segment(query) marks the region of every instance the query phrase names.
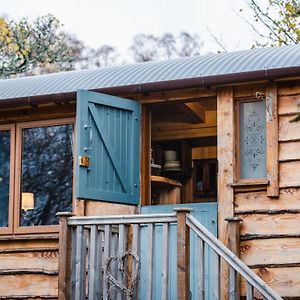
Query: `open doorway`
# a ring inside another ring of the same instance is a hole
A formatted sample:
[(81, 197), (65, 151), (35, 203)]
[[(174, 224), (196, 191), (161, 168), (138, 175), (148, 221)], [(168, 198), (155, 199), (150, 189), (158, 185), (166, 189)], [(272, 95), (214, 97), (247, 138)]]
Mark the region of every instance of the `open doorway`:
[(155, 104), (151, 106), (151, 197), (151, 205), (173, 204), (217, 202), (217, 132), (216, 99), (209, 99), (207, 100), (201, 100), (172, 102)]

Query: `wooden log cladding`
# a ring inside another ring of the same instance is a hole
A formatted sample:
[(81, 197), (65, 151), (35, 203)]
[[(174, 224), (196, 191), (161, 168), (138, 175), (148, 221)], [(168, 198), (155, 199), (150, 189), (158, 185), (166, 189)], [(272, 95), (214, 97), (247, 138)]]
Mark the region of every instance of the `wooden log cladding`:
[(279, 115), (291, 115), (295, 114), (299, 111), (298, 104), (297, 106), (299, 99), (300, 101), (300, 94), (297, 94), (295, 95), (281, 96), (279, 99), (278, 111)]
[(58, 249), (58, 237), (57, 235), (55, 239), (37, 239), (33, 240), (31, 239), (25, 240), (27, 239), (19, 240), (10, 240), (6, 237), (4, 237), (8, 240), (1, 240), (0, 243), (0, 251), (3, 250), (7, 251), (8, 250), (17, 251), (15, 252), (22, 251), (30, 251), (33, 249), (41, 249), (45, 250), (50, 248), (51, 249), (55, 248)]
[(241, 246), (240, 257), (248, 266), (269, 265), (292, 264), (298, 264), (300, 268), (300, 238), (277, 238), (275, 239), (265, 239), (253, 240), (245, 241), (241, 242)]
[(279, 236), (288, 235), (293, 236), (291, 235), (300, 236), (300, 214), (295, 214), (286, 213), (282, 214), (257, 214), (239, 215), (243, 221), (241, 224), (241, 235), (260, 235)]
[(15, 273), (22, 272), (22, 271), (33, 272), (33, 273), (38, 271), (50, 274), (57, 274), (58, 268), (58, 251), (44, 251), (40, 252), (15, 253), (0, 253), (0, 274), (8, 270), (14, 270)]
[(278, 95), (283, 96), (287, 96), (300, 94), (300, 84), (299, 80), (295, 81), (289, 81), (284, 83), (280, 83), (279, 86), (278, 91)]
[(13, 299), (21, 296), (30, 298), (39, 297), (43, 298), (48, 297), (57, 297), (58, 291), (58, 283), (57, 276), (52, 276), (37, 274), (25, 274), (21, 275), (0, 275), (0, 298), (8, 297), (6, 299)]
[(293, 116), (280, 116), (279, 119), (279, 141), (296, 141), (300, 140), (300, 136), (299, 123), (297, 122), (290, 122), (293, 118)]
[(57, 278), (58, 272), (58, 239), (44, 239), (47, 237), (37, 236), (37, 240), (24, 238), (19, 240), (6, 240), (0, 241), (0, 299), (57, 299), (58, 291), (58, 282)]
[[(260, 277), (272, 288), (282, 297), (298, 297), (295, 299), (299, 299), (300, 283), (300, 267), (287, 267), (283, 268), (263, 268), (253, 269), (254, 272)], [(241, 280), (241, 296), (246, 296), (246, 284), (245, 280)]]
[(299, 211), (300, 207), (300, 189), (294, 188), (288, 188), (286, 189), (280, 189), (279, 198), (275, 201), (267, 196), (265, 191), (261, 192), (241, 193), (235, 194), (235, 213), (247, 213), (245, 212), (254, 213), (260, 213), (289, 211)]
[[(279, 186), (282, 187), (299, 187), (300, 185), (300, 171), (299, 173), (300, 167), (300, 161), (293, 161), (291, 162), (281, 162), (279, 165)], [(296, 149), (293, 151), (297, 151)], [(299, 132), (300, 132), (300, 131), (298, 128)]]
[(300, 141), (295, 141), (291, 142), (287, 142), (281, 143), (279, 145), (279, 161), (285, 162), (283, 161), (289, 161), (300, 160), (300, 150), (299, 152), (300, 146)]

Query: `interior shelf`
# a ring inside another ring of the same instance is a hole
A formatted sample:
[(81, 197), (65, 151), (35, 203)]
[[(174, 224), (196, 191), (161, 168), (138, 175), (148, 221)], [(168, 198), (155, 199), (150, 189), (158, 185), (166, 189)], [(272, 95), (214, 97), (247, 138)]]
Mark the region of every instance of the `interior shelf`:
[(175, 187), (182, 187), (182, 184), (178, 181), (167, 178), (166, 177), (158, 176), (151, 175), (151, 182), (156, 185), (164, 186)]

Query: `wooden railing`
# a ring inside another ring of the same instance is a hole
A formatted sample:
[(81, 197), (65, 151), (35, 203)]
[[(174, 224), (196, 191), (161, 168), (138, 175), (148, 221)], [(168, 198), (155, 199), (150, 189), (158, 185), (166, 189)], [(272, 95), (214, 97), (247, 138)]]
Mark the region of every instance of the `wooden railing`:
[[(228, 292), (230, 300), (236, 300), (239, 293), (240, 286), (238, 278), (240, 276), (246, 280), (246, 300), (254, 299), (254, 291), (256, 294), (256, 299), (280, 300), (282, 298), (274, 291), (232, 252), (227, 248), (214, 236), (200, 223), (190, 214), (186, 216), (186, 223), (190, 230), (196, 233), (198, 237), (198, 248), (200, 258), (203, 262), (203, 254), (204, 245), (206, 245), (212, 249), (216, 253), (219, 258), (218, 261), (222, 258), (229, 266), (229, 290)], [(204, 277), (201, 280), (200, 286), (203, 287)], [(204, 299), (205, 291), (204, 292), (200, 299)], [(202, 262), (201, 266), (205, 266)], [(202, 273), (204, 275), (204, 269)]]
[[(190, 237), (192, 236), (194, 243), (196, 237), (196, 259), (192, 263), (198, 265), (197, 284), (197, 295), (192, 295), (193, 299), (220, 299), (219, 285), (220, 279), (220, 259), (224, 260), (229, 266), (230, 270), (228, 295), (231, 300), (239, 298), (239, 292), (240, 287), (238, 274), (247, 281), (247, 299), (255, 299), (253, 295), (261, 295), (262, 299), (282, 299), (273, 291), (232, 252), (226, 247), (189, 213), (189, 209), (180, 208), (171, 214), (88, 217), (72, 217), (68, 214), (60, 214), (60, 247), (59, 270), (59, 299), (91, 300), (102, 299), (147, 299), (190, 299)], [(209, 286), (206, 281), (207, 273), (213, 273), (213, 284)], [(177, 248), (170, 244), (171, 236), (175, 234), (177, 241)], [(178, 271), (173, 281), (171, 268)], [(177, 261), (177, 269), (169, 264)], [(209, 252), (210, 257), (209, 264), (206, 259)], [(161, 265), (157, 266), (158, 258)], [(175, 289), (175, 298), (172, 289)], [(174, 256), (174, 251), (178, 254)]]

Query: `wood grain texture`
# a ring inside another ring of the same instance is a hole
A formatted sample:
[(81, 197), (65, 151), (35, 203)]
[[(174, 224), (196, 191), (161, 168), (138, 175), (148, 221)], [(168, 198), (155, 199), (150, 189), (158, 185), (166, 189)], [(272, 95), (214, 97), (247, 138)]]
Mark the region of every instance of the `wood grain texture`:
[(190, 284), (190, 231), (186, 223), (186, 214), (190, 212), (188, 208), (185, 212), (182, 208), (182, 210), (177, 210), (177, 269), (177, 298), (181, 300), (189, 300)]
[[(5, 237), (6, 240), (1, 240), (0, 243), (0, 251), (6, 250), (17, 251), (26, 251), (26, 249), (32, 250), (33, 249), (42, 249), (40, 248), (47, 250), (48, 248), (51, 249), (55, 248), (58, 249), (58, 237), (57, 235), (55, 239), (45, 239), (41, 239), (35, 238), (37, 239), (19, 240), (9, 240), (9, 237)], [(32, 234), (31, 237), (33, 236)]]
[(281, 162), (279, 165), (279, 183), (280, 187), (299, 187), (300, 185), (300, 171), (299, 173), (300, 167), (300, 161), (294, 161), (292, 162)]
[(300, 206), (300, 189), (294, 188), (290, 188), (286, 189), (280, 189), (279, 198), (275, 200), (268, 198), (265, 191), (259, 192), (241, 193), (235, 194), (235, 213), (240, 213), (248, 211), (251, 212), (283, 211), (288, 210), (299, 210)]
[(0, 124), (10, 123), (15, 122), (21, 122), (37, 120), (48, 119), (67, 117), (74, 117), (76, 110), (76, 103), (70, 104), (53, 104), (41, 105), (37, 107), (28, 106), (26, 107), (21, 107), (16, 109), (10, 110), (0, 110)]
[(204, 128), (198, 129), (200, 128), (194, 129), (180, 129), (176, 130), (162, 131), (152, 132), (152, 140), (155, 141), (169, 140), (182, 139), (194, 138), (207, 137), (216, 136), (217, 134), (217, 127), (206, 127), (208, 128)]
[(136, 99), (140, 100), (141, 103), (161, 103), (169, 101), (175, 101), (190, 100), (194, 99), (199, 100), (199, 98), (202, 98), (213, 97), (217, 94), (211, 89), (184, 89), (186, 90), (174, 91), (169, 91), (164, 92), (150, 93), (146, 95), (142, 94), (136, 95)]
[(268, 109), (266, 112), (266, 128), (267, 132), (266, 139), (266, 146), (267, 156), (266, 160), (267, 170), (267, 177), (269, 181), (269, 185), (267, 187), (267, 195), (271, 197), (277, 197), (279, 193), (278, 167), (278, 110), (277, 91), (277, 87), (276, 82), (272, 84), (268, 85), (266, 89), (266, 93), (267, 97), (272, 97), (272, 105), (269, 109), (271, 110), (272, 118), (269, 114)]
[(59, 270), (58, 279), (58, 296), (59, 300), (69, 300), (71, 292), (71, 270), (72, 248), (72, 236), (71, 227), (68, 226), (68, 217), (72, 217), (72, 213), (59, 213), (59, 223), (60, 227), (59, 236), (59, 257), (58, 266)]
[(300, 141), (294, 141), (292, 142), (288, 142), (280, 143), (279, 146), (279, 161), (283, 161), (300, 160), (300, 151), (297, 149), (300, 149)]
[(217, 114), (216, 110), (208, 110), (210, 111), (205, 111), (205, 121), (204, 123), (200, 123), (194, 124), (189, 122), (185, 122), (180, 119), (180, 115), (182, 118), (182, 114), (178, 115), (178, 119), (177, 117), (175, 122), (168, 121), (167, 117), (168, 115), (161, 117), (162, 115), (161, 113), (159, 119), (156, 118), (158, 117), (153, 114), (153, 118), (156, 120), (152, 122), (152, 130), (153, 132), (158, 131), (181, 130), (186, 129), (199, 129), (213, 127), (217, 125)]
[(143, 174), (140, 179), (141, 181), (141, 194), (140, 205), (151, 205), (151, 188), (150, 184), (151, 166), (150, 168), (151, 160), (150, 162), (151, 156), (151, 113), (150, 109), (144, 105), (142, 105), (141, 138), (141, 174)]
[(264, 83), (257, 83), (253, 84), (244, 84), (239, 86), (235, 86), (234, 91), (234, 97), (237, 98), (254, 98), (256, 97), (256, 93), (259, 92), (264, 93), (266, 84)]
[(300, 101), (300, 94), (298, 94), (294, 95), (282, 96), (279, 98), (279, 102), (278, 111), (279, 115), (292, 115), (296, 114), (299, 110), (298, 105), (297, 106), (299, 99)]
[(8, 270), (15, 270), (32, 272), (36, 271), (47, 272), (58, 272), (58, 251), (41, 251), (43, 252), (7, 253), (0, 253), (0, 272)]
[(183, 111), (183, 113), (187, 114), (190, 119), (191, 122), (196, 123), (200, 123), (205, 122), (205, 115), (203, 107), (197, 102), (189, 102), (185, 103), (180, 103), (176, 105)]
[(248, 266), (263, 265), (291, 264), (300, 264), (300, 238), (278, 238), (274, 239), (265, 239), (253, 240), (245, 241), (241, 242), (241, 248), (240, 257)]
[[(234, 178), (234, 154), (233, 150), (235, 146), (234, 127), (234, 112), (233, 89), (231, 86), (218, 90), (217, 104), (218, 120), (218, 176), (218, 237), (226, 246), (228, 242), (228, 230), (225, 218), (234, 216), (234, 209), (233, 205), (234, 199), (234, 195), (233, 188), (228, 186), (228, 184), (232, 183)], [(221, 299), (227, 299), (228, 283), (228, 268), (225, 264), (221, 264)]]
[(117, 204), (98, 201), (85, 201), (85, 214), (86, 216), (107, 215), (119, 215), (130, 214), (134, 214), (136, 209), (134, 206)]
[(295, 141), (300, 140), (300, 136), (299, 123), (295, 122), (290, 122), (293, 118), (293, 116), (280, 116), (279, 119), (279, 141)]
[(300, 84), (299, 80), (292, 80), (294, 81), (289, 81), (282, 83), (279, 84), (278, 89), (278, 95), (283, 96), (287, 96), (300, 94)]
[(268, 214), (264, 214), (240, 215), (243, 221), (241, 224), (241, 235), (255, 235), (259, 234), (264, 235), (287, 235), (285, 234), (294, 235), (300, 235), (300, 214), (290, 214), (286, 213), (284, 214), (274, 214), (270, 215)]
[[(254, 272), (260, 277), (272, 288), (282, 297), (298, 297), (299, 300), (300, 290), (300, 267), (287, 267), (285, 268), (265, 268), (253, 269)], [(242, 280), (241, 285), (241, 294), (243, 297), (246, 293), (246, 284), (245, 280)]]
[(215, 146), (208, 146), (206, 147), (193, 147), (192, 150), (192, 158), (193, 160), (198, 159), (209, 159), (216, 158), (217, 156), (217, 147)]
[(5, 296), (9, 299), (13, 299), (15, 295), (16, 296), (42, 296), (40, 297), (47, 296), (57, 297), (58, 291), (58, 283), (57, 276), (50, 276), (38, 274), (36, 275), (27, 274), (25, 275), (0, 275), (0, 298)]

